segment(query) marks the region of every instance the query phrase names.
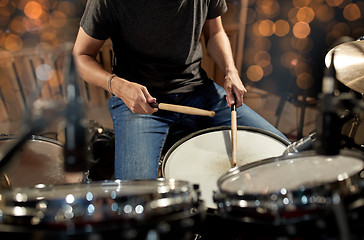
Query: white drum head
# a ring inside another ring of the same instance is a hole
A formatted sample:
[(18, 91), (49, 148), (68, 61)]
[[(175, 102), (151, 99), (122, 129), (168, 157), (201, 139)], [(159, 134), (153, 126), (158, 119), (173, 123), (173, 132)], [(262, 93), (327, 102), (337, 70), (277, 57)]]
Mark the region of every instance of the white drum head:
[[(162, 170), (163, 177), (188, 181), (194, 184), (199, 184), (201, 192), (201, 199), (205, 201), (206, 208), (216, 208), (216, 204), (213, 201), (213, 192), (217, 190), (217, 179), (232, 168), (231, 139), (231, 132), (229, 127), (219, 127), (204, 130), (194, 133), (178, 142), (168, 151), (163, 161)], [(239, 127), (237, 135), (237, 167), (259, 160), (282, 155), (288, 144), (285, 140), (272, 134), (253, 128)]]
[(344, 180), (356, 174), (364, 168), (364, 162), (360, 159), (342, 155), (328, 156), (320, 155), (308, 156), (277, 161), (259, 165), (242, 171), (233, 175), (221, 182), (220, 189), (225, 192), (256, 195), (269, 194), (280, 192), (282, 188), (289, 192), (296, 191), (303, 187), (307, 189), (321, 186), (328, 183), (332, 183)]

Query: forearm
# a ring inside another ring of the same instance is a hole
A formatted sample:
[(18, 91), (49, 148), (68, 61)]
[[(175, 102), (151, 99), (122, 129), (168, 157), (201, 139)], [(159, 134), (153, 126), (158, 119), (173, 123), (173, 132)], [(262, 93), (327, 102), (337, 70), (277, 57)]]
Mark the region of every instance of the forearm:
[(150, 114), (158, 110), (152, 107), (148, 104), (157, 101), (149, 93), (146, 87), (136, 83), (130, 82), (125, 79), (118, 76), (113, 76), (111, 72), (106, 71), (102, 65), (98, 62), (96, 58), (105, 41), (96, 39), (89, 36), (81, 27), (80, 29), (74, 45), (73, 53), (78, 71), (82, 79), (91, 84), (93, 84), (106, 90), (118, 97), (122, 99), (132, 112), (137, 113), (145, 113)]
[(221, 69), (225, 74), (225, 76), (229, 74), (230, 72), (234, 72), (237, 71), (233, 57), (230, 42), (225, 32), (223, 31), (219, 31), (219, 32), (215, 34), (208, 39), (207, 46), (207, 51), (209, 55)]
[(102, 65), (98, 63), (94, 57), (87, 55), (77, 55), (77, 53), (75, 57), (78, 70), (80, 75), (83, 79), (89, 83), (93, 84), (106, 90), (111, 94), (113, 94), (122, 99), (132, 112), (137, 113), (145, 113), (149, 114), (153, 113), (158, 110), (153, 108), (148, 104), (156, 101), (148, 92), (144, 86), (134, 83), (129, 82), (125, 79), (115, 76), (111, 78), (112, 74), (105, 70)]
[(224, 73), (224, 77), (223, 86), (227, 94), (227, 102), (230, 107), (234, 102), (237, 107), (241, 106), (243, 102), (243, 97), (246, 92), (246, 90), (240, 78), (238, 70), (236, 68), (229, 39), (228, 38), (222, 26), (221, 17), (206, 21), (203, 32), (207, 43), (207, 52), (219, 67)]
[(108, 90), (108, 85), (107, 80), (111, 74), (107, 71), (104, 68), (94, 57), (87, 55), (80, 55), (74, 54), (75, 58), (76, 66), (81, 78), (87, 82), (102, 88), (106, 90)]

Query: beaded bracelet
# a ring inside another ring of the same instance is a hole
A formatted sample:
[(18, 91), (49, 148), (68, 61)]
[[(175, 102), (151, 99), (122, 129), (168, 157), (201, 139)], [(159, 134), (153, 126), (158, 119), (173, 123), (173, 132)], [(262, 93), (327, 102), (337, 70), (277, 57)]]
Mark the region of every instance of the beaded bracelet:
[(108, 79), (107, 81), (108, 91), (111, 96), (115, 96), (111, 91), (111, 81), (116, 75), (117, 74), (112, 74)]

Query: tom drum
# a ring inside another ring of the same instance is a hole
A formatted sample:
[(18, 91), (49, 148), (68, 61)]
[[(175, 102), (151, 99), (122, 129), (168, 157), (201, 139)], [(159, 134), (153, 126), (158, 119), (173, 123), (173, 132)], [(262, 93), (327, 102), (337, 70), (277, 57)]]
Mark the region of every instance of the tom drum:
[(331, 156), (317, 155), (312, 151), (291, 156), (276, 157), (245, 165), (223, 175), (218, 181), (218, 190), (214, 195), (214, 200), (218, 206), (218, 214), (225, 220), (218, 222), (228, 224), (231, 230), (229, 234), (235, 239), (258, 237), (289, 237), (301, 239), (363, 239), (361, 238), (352, 238), (358, 233), (362, 234), (363, 220), (363, 195), (364, 163), (362, 155), (352, 152), (343, 152), (338, 155)]
[[(217, 188), (217, 179), (232, 168), (231, 143), (230, 137), (231, 132), (229, 127), (215, 127), (196, 132), (182, 139), (172, 146), (170, 150), (166, 153), (161, 166), (161, 173), (163, 178), (172, 178), (189, 181), (193, 183), (199, 184), (201, 191), (201, 199), (205, 201), (205, 206), (212, 209), (216, 208), (213, 198), (213, 193)], [(237, 134), (237, 166), (241, 166), (259, 160), (282, 155), (288, 144), (286, 140), (269, 132), (255, 128), (239, 126)]]
[[(7, 176), (12, 187), (22, 187), (33, 186), (37, 184), (53, 184), (77, 182), (81, 180), (81, 176), (75, 176), (72, 174), (66, 174), (63, 167), (64, 162), (63, 151), (63, 147), (60, 142), (54, 139), (40, 136), (33, 135), (19, 150), (5, 168), (4, 172)], [(6, 144), (9, 143), (17, 137), (13, 135), (4, 135), (0, 137), (0, 148)]]

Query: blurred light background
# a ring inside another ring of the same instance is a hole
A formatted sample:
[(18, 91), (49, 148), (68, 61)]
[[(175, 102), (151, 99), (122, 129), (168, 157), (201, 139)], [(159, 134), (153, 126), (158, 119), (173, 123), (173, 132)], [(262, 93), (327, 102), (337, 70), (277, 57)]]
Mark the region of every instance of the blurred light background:
[(78, 20), (83, 11), (86, 0), (73, 1), (41, 0), (0, 0), (0, 49), (5, 51), (16, 52), (26, 48), (33, 48), (40, 44), (47, 44), (51, 46), (55, 46), (61, 44), (65, 41), (73, 40), (78, 27)]
[[(316, 99), (321, 90), (321, 82), (325, 55), (331, 47), (343, 40), (343, 37), (349, 37), (349, 41), (356, 39), (364, 35), (364, 2), (352, 0), (248, 0), (247, 5), (246, 29), (244, 41), (243, 62), (241, 69), (242, 78), (246, 86), (263, 90), (271, 94), (278, 96), (281, 100), (295, 103), (309, 98)], [(73, 1), (69, 0), (0, 0), (0, 71), (6, 70), (0, 77), (0, 98), (2, 103), (0, 107), (0, 121), (8, 121), (16, 118), (20, 115), (11, 112), (19, 112), (25, 107), (14, 105), (13, 97), (20, 92), (26, 105), (27, 91), (32, 91), (29, 86), (21, 87), (22, 73), (13, 56), (30, 50), (45, 49), (51, 51), (58, 46), (75, 39), (79, 24), (79, 20), (83, 12), (86, 0)], [(36, 74), (35, 81), (54, 78), (53, 66), (39, 63), (40, 68), (31, 66)], [(259, 112), (279, 127), (279, 116), (272, 119), (263, 112)], [(241, 5), (240, 0), (227, 0), (230, 6)], [(63, 77), (59, 77), (54, 85), (51, 80), (49, 89), (62, 82)], [(9, 76), (17, 77), (18, 82), (6, 83)], [(263, 101), (260, 94), (255, 94), (254, 99), (255, 103)], [(12, 70), (8, 67), (12, 62)], [(30, 75), (23, 71), (23, 75)], [(43, 90), (43, 97), (47, 95)], [(63, 92), (61, 87), (58, 91)]]
[(324, 65), (324, 58), (326, 54), (336, 43), (346, 36), (356, 39), (364, 34), (364, 2), (351, 0), (257, 0), (249, 0), (249, 4), (247, 20), (246, 41), (243, 68), (244, 76), (250, 84), (281, 96), (291, 95), (293, 100), (299, 95), (306, 95), (316, 98), (321, 89), (321, 82)]

